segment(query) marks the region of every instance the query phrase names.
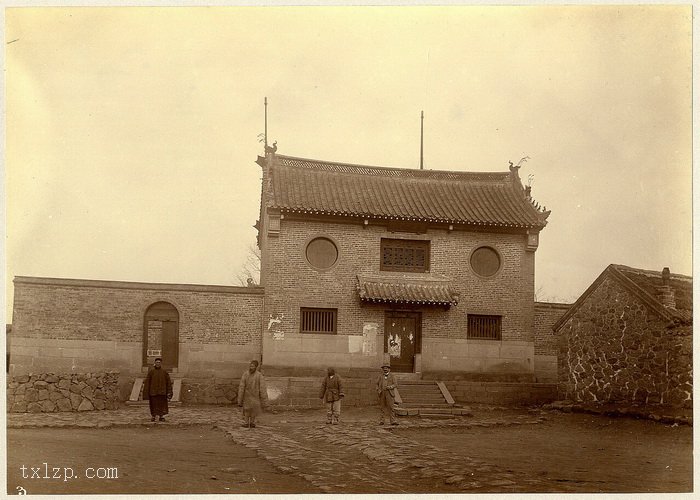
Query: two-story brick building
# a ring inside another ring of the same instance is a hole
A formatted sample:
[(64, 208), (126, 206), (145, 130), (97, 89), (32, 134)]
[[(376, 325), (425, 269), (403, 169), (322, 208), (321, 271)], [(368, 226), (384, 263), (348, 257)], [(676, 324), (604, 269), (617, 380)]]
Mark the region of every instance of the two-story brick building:
[(260, 359), (268, 376), (316, 376), (331, 364), (344, 374), (364, 376), (376, 371), (387, 354), (395, 371), (430, 377), (515, 381), (552, 380), (557, 369), (548, 350), (537, 350), (536, 306), (534, 300), (535, 251), (549, 212), (539, 208), (519, 179), (517, 166), (495, 174), (360, 166), (296, 158), (268, 152), (257, 160), (263, 171), (258, 241), (261, 249), (261, 286), (243, 287), (16, 277), (9, 374), (119, 370), (126, 387), (160, 356), (178, 378), (239, 377), (251, 358)]
[(549, 212), (541, 209), (531, 198), (512, 163), (506, 172), (466, 172), (373, 167), (298, 158), (270, 153), (257, 159), (264, 173), (258, 239), (261, 250), (261, 284), (265, 290), (262, 354), (265, 366), (279, 373), (299, 374), (331, 365), (347, 373), (375, 370), (387, 353), (394, 371), (420, 373), (425, 377), (445, 375), (471, 377), (517, 377), (531, 381), (535, 377), (534, 292), (535, 252)]

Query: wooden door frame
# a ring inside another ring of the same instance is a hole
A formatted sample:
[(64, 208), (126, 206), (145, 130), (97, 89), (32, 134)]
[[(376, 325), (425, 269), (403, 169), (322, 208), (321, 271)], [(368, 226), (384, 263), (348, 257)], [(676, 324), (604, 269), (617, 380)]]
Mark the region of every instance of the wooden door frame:
[[(168, 368), (168, 372), (179, 368), (179, 312), (176, 306), (170, 302), (166, 301), (158, 301), (152, 303), (148, 306), (143, 314), (143, 329), (142, 352), (142, 367), (150, 367), (147, 354), (148, 344), (148, 322), (150, 321), (175, 322), (175, 331), (177, 351), (177, 363), (174, 367)], [(155, 313), (148, 313), (154, 305), (159, 303), (165, 303), (171, 306), (176, 315), (172, 316), (168, 315), (159, 315)], [(162, 347), (161, 345), (161, 358), (162, 356)]]
[(415, 331), (416, 339), (414, 345), (414, 351), (412, 369), (411, 373), (415, 373), (416, 367), (416, 355), (421, 353), (422, 349), (422, 312), (420, 311), (401, 309), (388, 309), (384, 311), (385, 318), (384, 325), (384, 346), (383, 350), (384, 354), (388, 354), (388, 335), (389, 327), (388, 323), (391, 318), (396, 317), (413, 317), (416, 326)]

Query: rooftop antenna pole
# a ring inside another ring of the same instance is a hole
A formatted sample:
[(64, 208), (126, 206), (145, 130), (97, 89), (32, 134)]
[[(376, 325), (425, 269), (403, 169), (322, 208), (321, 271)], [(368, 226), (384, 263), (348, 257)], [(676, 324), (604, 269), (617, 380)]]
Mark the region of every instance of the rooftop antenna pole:
[(422, 171), (423, 167), (423, 126), (424, 114), (422, 110), (421, 113), (421, 127), (420, 148), (420, 168)]
[(265, 97), (264, 100), (264, 117), (265, 125), (264, 134), (265, 148), (265, 152), (267, 152), (268, 147), (268, 143), (267, 122), (267, 97)]

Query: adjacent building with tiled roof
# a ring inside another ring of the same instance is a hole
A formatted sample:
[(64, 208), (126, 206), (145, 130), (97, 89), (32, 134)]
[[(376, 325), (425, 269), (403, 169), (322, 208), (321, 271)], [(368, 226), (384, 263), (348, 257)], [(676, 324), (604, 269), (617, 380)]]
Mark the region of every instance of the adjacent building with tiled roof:
[(590, 402), (618, 402), (648, 404), (667, 404), (688, 406), (692, 404), (692, 277), (671, 273), (667, 267), (658, 272), (611, 264), (553, 326), (560, 347), (558, 356), (560, 391), (566, 398)]
[(256, 224), (262, 259), (261, 284), (265, 289), (265, 314), (267, 331), (263, 331), (263, 359), (266, 367), (299, 373), (300, 366), (316, 370), (329, 365), (351, 373), (376, 369), (387, 355), (394, 370), (424, 375), (436, 373), (495, 378), (537, 379), (537, 361), (534, 350), (534, 259), (540, 232), (546, 225), (549, 212), (534, 201), (512, 164), (501, 172), (472, 172), (410, 169), (358, 165), (293, 157), (270, 152), (256, 161), (264, 171), (260, 220)]

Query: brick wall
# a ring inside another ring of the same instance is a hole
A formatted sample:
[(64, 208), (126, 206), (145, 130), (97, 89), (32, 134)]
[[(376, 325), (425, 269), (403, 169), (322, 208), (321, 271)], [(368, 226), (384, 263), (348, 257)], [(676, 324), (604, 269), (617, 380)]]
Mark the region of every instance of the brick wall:
[(692, 326), (669, 327), (668, 322), (650, 309), (647, 305), (608, 276), (596, 288), (557, 331), (559, 342), (559, 371), (560, 395), (568, 399), (586, 402), (620, 402), (650, 405), (657, 404), (692, 407)]
[(251, 359), (259, 359), (261, 351), (261, 313), (263, 305), (263, 290), (259, 287), (234, 287), (194, 285), (175, 285), (18, 277), (15, 281), (11, 369), (14, 374), (51, 370), (59, 372), (93, 371), (104, 366), (131, 374), (141, 371), (145, 313), (149, 306), (158, 301), (168, 302), (177, 309), (179, 338), (179, 373), (197, 376), (213, 373), (242, 371)]
[(557, 382), (557, 356), (558, 350), (556, 338), (552, 327), (572, 305), (570, 304), (556, 303), (536, 302), (534, 307), (535, 327), (535, 380), (541, 382)]
[[(380, 272), (380, 238), (431, 239), (429, 276), (446, 276), (453, 279), (453, 285), (461, 294), (459, 304), (446, 310), (441, 307), (425, 307), (421, 309), (423, 339), (465, 340), (467, 335), (467, 313), (502, 315), (502, 345), (512, 341), (534, 344), (534, 253), (525, 251), (526, 235), (487, 233), (432, 228), (425, 234), (389, 232), (381, 225), (343, 224), (332, 222), (283, 218), (279, 236), (267, 237), (264, 245), (266, 301), (264, 318), (275, 321), (275, 327), (285, 340), (273, 341), (271, 333), (267, 332), (263, 340), (265, 364), (277, 366), (302, 363), (320, 367), (329, 364), (340, 366), (375, 367), (381, 360), (383, 345), (384, 314), (390, 307), (360, 304), (357, 290), (357, 274), (399, 276), (403, 273)], [(319, 336), (299, 334), (299, 311), (301, 307), (338, 308), (338, 335), (361, 335), (366, 322), (378, 324), (380, 344), (375, 356), (353, 353), (344, 342), (319, 353), (317, 343), (325, 341)], [(305, 247), (310, 240), (323, 235), (335, 242), (339, 252), (338, 262), (330, 270), (320, 271), (313, 268), (305, 260)], [(501, 270), (492, 278), (480, 278), (470, 269), (469, 258), (473, 249), (486, 244), (498, 250), (503, 262)], [(523, 358), (520, 370), (533, 372), (533, 361)], [(423, 369), (441, 368), (429, 365), (435, 356), (424, 356)], [(496, 362), (489, 367), (497, 370)], [(301, 345), (306, 342), (308, 349)]]

